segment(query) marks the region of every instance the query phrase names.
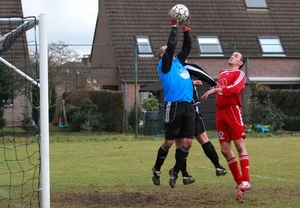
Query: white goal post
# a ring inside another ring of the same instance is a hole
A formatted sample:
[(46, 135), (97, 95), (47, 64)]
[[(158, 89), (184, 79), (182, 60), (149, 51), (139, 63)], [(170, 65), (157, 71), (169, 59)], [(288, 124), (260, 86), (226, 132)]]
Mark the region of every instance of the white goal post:
[(41, 14), (39, 17), (39, 37), (40, 59), (40, 64), (39, 68), (40, 76), (40, 108), (41, 106), (40, 112), (41, 112), (40, 116), (41, 130), (41, 164), (42, 186), (42, 207), (50, 208), (50, 176), (49, 143), (49, 116), (48, 85), (49, 80), (48, 79), (48, 50), (47, 29), (46, 25), (47, 18), (45, 14)]
[(16, 17), (8, 18), (0, 18), (0, 22), (15, 23), (21, 24), (20, 26), (14, 30), (0, 37), (0, 55), (8, 49), (19, 36), (21, 34), (25, 31), (30, 29), (36, 25), (38, 25), (39, 31), (39, 66), (40, 82), (38, 83), (33, 79), (28, 76), (20, 70), (15, 67), (0, 57), (0, 61), (2, 62), (11, 68), (31, 82), (36, 85), (40, 87), (40, 134), (41, 148), (40, 152), (41, 156), (41, 176), (42, 208), (50, 208), (50, 170), (49, 147), (49, 118), (48, 83), (48, 60), (47, 25), (47, 16), (42, 13), (37, 18), (33, 17), (29, 18), (21, 18)]

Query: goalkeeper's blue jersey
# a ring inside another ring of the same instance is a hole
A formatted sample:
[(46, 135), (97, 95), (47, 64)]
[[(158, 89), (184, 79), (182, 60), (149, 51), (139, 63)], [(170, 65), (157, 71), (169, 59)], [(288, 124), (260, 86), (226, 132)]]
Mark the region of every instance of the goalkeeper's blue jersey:
[(189, 73), (186, 67), (181, 64), (179, 60), (176, 56), (172, 63), (171, 69), (168, 73), (164, 74), (162, 71), (162, 60), (159, 60), (157, 69), (160, 80), (163, 86), (164, 94), (164, 101), (167, 102), (186, 102), (191, 103), (193, 99), (193, 87), (191, 78)]

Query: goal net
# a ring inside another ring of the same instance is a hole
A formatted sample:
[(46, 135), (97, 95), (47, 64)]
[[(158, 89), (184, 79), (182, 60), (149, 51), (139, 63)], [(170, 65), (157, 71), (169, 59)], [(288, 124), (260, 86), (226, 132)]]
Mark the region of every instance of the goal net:
[[(43, 120), (48, 121), (48, 95), (47, 75), (47, 41), (44, 27), (46, 15), (42, 14), (38, 17), (0, 17), (0, 92), (1, 99), (0, 110), (0, 132), (1, 136), (0, 151), (0, 207), (50, 207), (49, 170), (49, 129), (47, 121), (47, 128)], [(29, 54), (26, 36), (26, 31), (36, 27), (39, 26), (39, 42), (36, 53), (38, 58), (34, 59)], [(46, 97), (41, 96), (42, 92), (46, 93)], [(42, 66), (44, 71), (40, 73)]]

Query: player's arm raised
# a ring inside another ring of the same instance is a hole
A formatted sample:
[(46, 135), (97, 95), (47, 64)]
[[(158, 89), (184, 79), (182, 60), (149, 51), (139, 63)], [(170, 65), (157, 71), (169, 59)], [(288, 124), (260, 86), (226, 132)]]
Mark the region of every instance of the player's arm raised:
[(179, 23), (180, 25), (184, 25), (182, 29), (183, 29), (183, 44), (181, 50), (177, 55), (180, 61), (183, 65), (185, 64), (185, 60), (186, 60), (191, 50), (192, 46), (192, 39), (190, 33), (190, 14), (186, 21), (184, 21)]
[(172, 16), (171, 11), (169, 11), (168, 14), (172, 27), (167, 44), (167, 47), (163, 56), (162, 57), (162, 69), (163, 73), (167, 73), (170, 71), (177, 44), (178, 30), (178, 21), (177, 19), (173, 19)]

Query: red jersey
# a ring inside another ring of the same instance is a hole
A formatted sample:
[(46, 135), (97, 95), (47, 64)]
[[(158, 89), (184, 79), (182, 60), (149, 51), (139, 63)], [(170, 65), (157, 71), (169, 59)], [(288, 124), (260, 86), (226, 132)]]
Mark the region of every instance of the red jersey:
[(218, 87), (222, 88), (222, 93), (216, 93), (216, 104), (217, 108), (228, 106), (232, 106), (237, 105), (241, 107), (242, 107), (242, 103), (240, 97), (240, 95), (244, 87), (245, 87), (246, 77), (244, 72), (240, 70), (229, 70), (223, 69), (219, 71), (218, 84), (217, 88)]

